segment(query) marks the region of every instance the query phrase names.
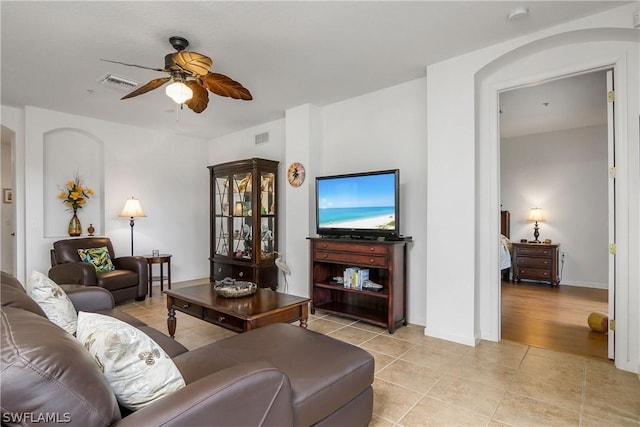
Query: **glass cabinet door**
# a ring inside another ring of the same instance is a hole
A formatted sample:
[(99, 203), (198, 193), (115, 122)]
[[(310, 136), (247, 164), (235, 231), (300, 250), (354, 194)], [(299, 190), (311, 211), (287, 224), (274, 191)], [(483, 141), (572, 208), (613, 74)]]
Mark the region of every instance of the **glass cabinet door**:
[(258, 253), (259, 261), (273, 258), (274, 246), (274, 241), (276, 233), (275, 224), (275, 175), (271, 172), (261, 172), (260, 181), (259, 203), (260, 205), (260, 250)]
[(232, 197), (233, 215), (233, 249), (232, 258), (239, 259), (251, 260), (253, 253), (252, 241), (253, 237), (252, 222), (252, 181), (252, 172), (244, 173), (234, 174), (232, 178), (233, 192)]
[(218, 254), (228, 256), (230, 248), (229, 245), (229, 232), (228, 228), (229, 208), (229, 180), (228, 176), (221, 176), (215, 178), (214, 185), (214, 213), (215, 211), (214, 220), (215, 234), (216, 238), (215, 243), (215, 254)]

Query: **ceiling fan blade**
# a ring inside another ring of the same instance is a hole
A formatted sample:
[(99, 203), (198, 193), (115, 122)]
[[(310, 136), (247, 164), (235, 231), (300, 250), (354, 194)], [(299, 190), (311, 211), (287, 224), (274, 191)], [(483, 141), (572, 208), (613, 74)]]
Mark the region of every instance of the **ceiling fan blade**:
[(104, 59), (100, 58), (101, 61), (103, 61), (122, 65), (134, 67), (151, 70), (162, 72), (166, 72), (166, 70), (164, 69), (148, 67), (134, 64), (130, 64), (122, 62)]
[(193, 94), (192, 98), (186, 101), (185, 104), (196, 113), (200, 113), (206, 109), (208, 104), (209, 99), (208, 95), (207, 90), (195, 81), (193, 80), (189, 80), (184, 83), (192, 90)]
[(205, 88), (218, 95), (229, 97), (236, 99), (249, 100), (253, 99), (251, 94), (248, 89), (244, 88), (241, 83), (237, 82), (226, 76), (221, 74), (209, 72), (205, 75), (198, 78), (198, 80)]
[(213, 62), (212, 62), (211, 58), (196, 52), (181, 51), (174, 54), (173, 59), (176, 64), (181, 68), (194, 74), (197, 76), (205, 76), (210, 70)]
[(138, 88), (121, 98), (122, 100), (134, 97), (143, 94), (159, 87), (163, 85), (171, 79), (171, 77), (165, 77), (152, 80), (146, 84)]

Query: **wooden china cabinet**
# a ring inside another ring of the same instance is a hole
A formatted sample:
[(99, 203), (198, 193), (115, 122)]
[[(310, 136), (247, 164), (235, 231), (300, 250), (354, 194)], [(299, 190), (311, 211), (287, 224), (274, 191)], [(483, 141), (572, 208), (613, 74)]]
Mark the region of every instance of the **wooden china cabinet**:
[(238, 280), (255, 282), (259, 287), (277, 288), (277, 271), (274, 254), (278, 247), (277, 212), (277, 174), (279, 162), (265, 159), (254, 158), (210, 166), (210, 232), (210, 281), (219, 280), (229, 277)]

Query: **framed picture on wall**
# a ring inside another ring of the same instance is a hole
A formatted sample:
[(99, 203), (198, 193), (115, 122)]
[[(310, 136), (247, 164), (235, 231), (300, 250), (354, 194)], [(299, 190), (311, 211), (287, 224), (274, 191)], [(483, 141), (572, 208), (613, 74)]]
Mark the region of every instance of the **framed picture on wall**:
[(13, 196), (12, 189), (6, 188), (4, 188), (3, 191), (3, 203), (12, 203), (13, 201)]

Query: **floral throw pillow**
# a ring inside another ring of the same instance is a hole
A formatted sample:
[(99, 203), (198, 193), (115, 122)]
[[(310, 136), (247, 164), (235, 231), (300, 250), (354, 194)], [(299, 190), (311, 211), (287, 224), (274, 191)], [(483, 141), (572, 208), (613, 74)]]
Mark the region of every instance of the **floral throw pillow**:
[(93, 264), (97, 272), (111, 271), (115, 269), (108, 251), (107, 246), (103, 247), (84, 249), (78, 249), (77, 251), (80, 257), (81, 261), (88, 262)]
[(76, 337), (87, 349), (108, 381), (121, 405), (132, 410), (136, 410), (176, 391), (185, 386), (184, 379), (172, 360), (159, 345), (142, 331), (124, 322), (109, 316), (81, 311), (78, 315), (78, 327)]
[(25, 288), (27, 293), (40, 307), (51, 321), (72, 335), (76, 332), (77, 322), (77, 314), (73, 304), (62, 288), (61, 288), (52, 280), (43, 274), (37, 271), (33, 271), (31, 276), (28, 280)]

